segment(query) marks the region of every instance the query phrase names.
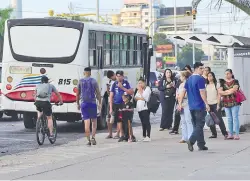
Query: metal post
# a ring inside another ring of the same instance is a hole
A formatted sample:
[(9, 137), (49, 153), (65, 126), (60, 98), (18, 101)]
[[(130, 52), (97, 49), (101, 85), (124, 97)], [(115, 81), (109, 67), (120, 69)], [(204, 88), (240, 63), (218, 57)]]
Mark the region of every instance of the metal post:
[(99, 22), (99, 0), (96, 0), (96, 20), (98, 24)]
[[(174, 0), (174, 24), (175, 36), (177, 33), (177, 22), (176, 18), (177, 14), (176, 9), (176, 0)], [(178, 52), (177, 45), (177, 40), (175, 40), (175, 54), (176, 62), (178, 62), (177, 59), (178, 53), (177, 50)]]
[[(195, 58), (195, 43), (193, 43), (193, 63), (194, 65), (196, 61)], [(192, 16), (192, 33), (194, 36), (194, 19)]]

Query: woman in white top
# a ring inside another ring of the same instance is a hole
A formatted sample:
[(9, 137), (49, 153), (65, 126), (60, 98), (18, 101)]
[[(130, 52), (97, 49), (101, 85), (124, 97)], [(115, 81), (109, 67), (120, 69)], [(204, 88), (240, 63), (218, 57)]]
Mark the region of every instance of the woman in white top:
[[(181, 143), (186, 143), (186, 141), (188, 141), (193, 132), (193, 128), (192, 119), (190, 111), (188, 104), (187, 94), (185, 96), (182, 103), (183, 110), (181, 110), (181, 122), (182, 134), (182, 138), (180, 142)], [(190, 73), (186, 71), (182, 71), (180, 74), (180, 79), (182, 83), (180, 85), (178, 89), (178, 94), (177, 96), (179, 102), (179, 96), (178, 96), (182, 91), (183, 93), (184, 86), (188, 77), (191, 75)]]
[[(217, 86), (217, 81), (214, 73), (213, 72), (209, 72), (207, 76), (208, 79), (207, 80), (206, 90), (207, 96), (207, 101), (210, 108), (210, 112), (214, 112), (218, 118), (219, 118), (220, 122), (219, 126), (222, 133), (225, 138), (227, 138), (228, 133), (225, 126), (224, 121), (223, 121), (220, 107), (220, 103), (221, 97), (218, 93)], [(211, 133), (212, 131), (212, 136), (208, 137), (211, 138), (217, 138), (217, 134), (216, 127), (215, 125), (210, 127)]]
[(140, 79), (137, 86), (137, 91), (135, 95), (136, 105), (137, 110), (139, 114), (140, 119), (142, 124), (143, 134), (143, 141), (147, 142), (150, 141), (151, 141), (150, 135), (151, 131), (150, 117), (150, 113), (148, 110), (147, 103), (148, 102), (151, 94), (151, 90), (150, 87), (146, 86), (145, 81), (142, 79)]

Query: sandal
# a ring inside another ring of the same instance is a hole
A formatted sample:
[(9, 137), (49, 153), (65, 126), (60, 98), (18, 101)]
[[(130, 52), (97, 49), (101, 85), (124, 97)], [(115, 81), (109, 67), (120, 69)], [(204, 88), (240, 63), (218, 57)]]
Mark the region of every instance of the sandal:
[(235, 136), (234, 139), (235, 140), (240, 140), (240, 137), (239, 136)]

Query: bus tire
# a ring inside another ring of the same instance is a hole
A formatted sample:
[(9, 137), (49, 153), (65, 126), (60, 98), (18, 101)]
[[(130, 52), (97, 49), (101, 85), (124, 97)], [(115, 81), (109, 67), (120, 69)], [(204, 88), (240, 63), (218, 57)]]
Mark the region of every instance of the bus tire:
[(4, 117), (3, 116), (3, 112), (0, 112), (0, 118)]
[(107, 128), (106, 118), (107, 116), (106, 117), (107, 113), (107, 106), (108, 106), (105, 100), (103, 98), (102, 104), (102, 108), (100, 116), (97, 118), (97, 128), (98, 130), (102, 130)]
[(36, 124), (35, 126), (35, 118), (34, 114), (30, 113), (24, 113), (23, 116), (24, 121), (24, 125), (26, 129), (31, 129), (35, 128)]
[(18, 115), (17, 113), (13, 113), (11, 116), (11, 119), (14, 121), (18, 121), (19, 120)]

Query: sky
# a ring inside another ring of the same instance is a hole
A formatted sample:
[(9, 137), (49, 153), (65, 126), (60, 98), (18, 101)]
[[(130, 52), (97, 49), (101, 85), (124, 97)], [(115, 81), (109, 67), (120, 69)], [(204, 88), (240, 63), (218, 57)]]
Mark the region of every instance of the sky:
[[(250, 37), (250, 16), (239, 10), (236, 10), (231, 4), (224, 2), (220, 9), (214, 7), (216, 3), (211, 5), (211, 0), (203, 0), (203, 2), (199, 5), (197, 15), (197, 19), (195, 23), (195, 28), (202, 28), (204, 32), (231, 34)], [(57, 13), (68, 13), (70, 8), (68, 8), (70, 1), (73, 4), (77, 13), (87, 13), (91, 12), (95, 13), (96, 9), (96, 0), (23, 0), (23, 18), (40, 17), (44, 17), (48, 16), (48, 10), (53, 9)], [(99, 0), (100, 4), (100, 15), (113, 14), (119, 13), (119, 9), (123, 6), (123, 0)], [(191, 6), (192, 0), (176, 0), (177, 6)], [(168, 7), (173, 7), (174, 3), (174, 0), (161, 0), (163, 4)], [(10, 0), (0, 0), (0, 8), (4, 8), (10, 5), (9, 4)]]

